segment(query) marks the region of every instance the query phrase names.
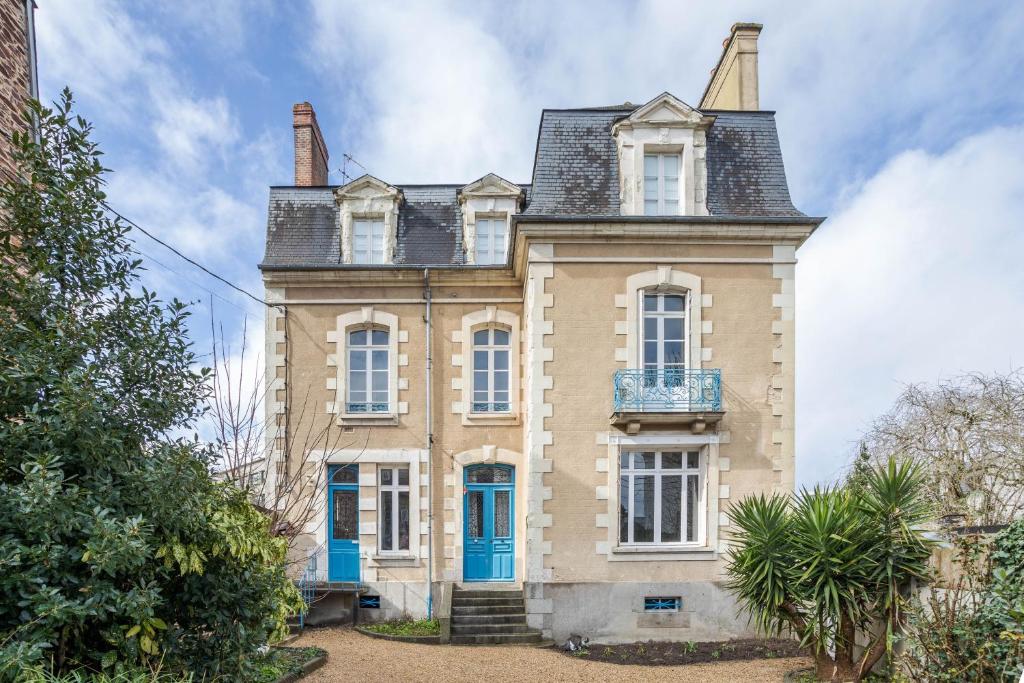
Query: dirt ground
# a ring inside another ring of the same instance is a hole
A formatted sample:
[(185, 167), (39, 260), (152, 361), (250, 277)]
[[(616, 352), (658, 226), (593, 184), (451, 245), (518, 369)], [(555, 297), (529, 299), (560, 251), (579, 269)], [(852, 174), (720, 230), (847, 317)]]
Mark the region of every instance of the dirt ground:
[(612, 664), (577, 659), (549, 649), (521, 646), (453, 646), (409, 644), (371, 638), (347, 628), (306, 630), (291, 646), (316, 646), (327, 650), (329, 657), (326, 665), (303, 680), (313, 682), (338, 681), (385, 682), (394, 683), (409, 681), (484, 681), (488, 683), (503, 681), (578, 681), (590, 683), (665, 680), (700, 683), (781, 681), (787, 671), (811, 665), (811, 659), (802, 657), (679, 666), (645, 666)]

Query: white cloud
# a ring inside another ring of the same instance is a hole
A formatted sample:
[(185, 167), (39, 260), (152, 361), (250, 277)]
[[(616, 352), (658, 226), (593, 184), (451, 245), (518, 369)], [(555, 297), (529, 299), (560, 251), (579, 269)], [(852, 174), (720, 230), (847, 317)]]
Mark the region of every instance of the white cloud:
[(172, 164), (191, 172), (208, 161), (210, 156), (219, 157), (226, 148), (233, 145), (239, 139), (239, 128), (226, 99), (221, 97), (205, 100), (171, 95), (162, 97), (157, 103), (157, 118), (153, 125), (155, 136), (162, 150)]
[(896, 157), (855, 193), (800, 251), (797, 272), (798, 480), (807, 483), (832, 477), (842, 471), (862, 430), (877, 416), (888, 409), (904, 383), (929, 382), (962, 372), (1003, 370), (1024, 365), (1024, 270), (1020, 263), (1024, 242), (1019, 220), (1024, 210), (1024, 127), (994, 129), (965, 139), (940, 155), (911, 150)]

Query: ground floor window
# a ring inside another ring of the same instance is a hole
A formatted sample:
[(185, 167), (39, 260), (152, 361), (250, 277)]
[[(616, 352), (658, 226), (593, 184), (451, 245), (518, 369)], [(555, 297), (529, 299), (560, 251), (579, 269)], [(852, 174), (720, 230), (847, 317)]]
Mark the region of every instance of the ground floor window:
[(409, 550), (410, 503), (409, 484), (409, 467), (380, 467), (379, 472), (379, 492), (380, 496), (379, 519), (379, 549), (382, 553)]
[(666, 451), (623, 451), (620, 461), (619, 519), (619, 542), (623, 544), (673, 544), (698, 542), (701, 492), (701, 451)]

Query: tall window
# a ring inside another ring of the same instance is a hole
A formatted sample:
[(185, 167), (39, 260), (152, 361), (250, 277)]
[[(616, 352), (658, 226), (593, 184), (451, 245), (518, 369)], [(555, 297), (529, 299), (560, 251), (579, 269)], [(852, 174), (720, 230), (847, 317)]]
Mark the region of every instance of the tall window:
[(686, 367), (686, 329), (685, 320), (686, 298), (684, 294), (666, 294), (643, 292), (643, 336), (642, 361), (644, 370), (655, 372), (666, 371), (666, 376), (671, 375), (671, 371), (680, 371)]
[(359, 264), (386, 264), (384, 244), (384, 224), (382, 219), (365, 220), (354, 220), (353, 231), (353, 262)]
[(347, 413), (373, 413), (389, 411), (389, 333), (387, 329), (367, 328), (348, 332), (348, 382)]
[(622, 453), (620, 467), (619, 515), (619, 541), (623, 544), (652, 544), (695, 543), (699, 541), (700, 502), (701, 494), (700, 451), (628, 451)]
[(382, 467), (379, 471), (380, 512), (379, 517), (379, 551), (384, 552), (394, 552), (409, 549), (409, 526), (410, 522), (409, 489), (409, 469), (405, 467)]
[(473, 333), (473, 388), (472, 413), (501, 413), (510, 411), (509, 382), (510, 332), (504, 329), (494, 327), (478, 330)]
[(644, 154), (644, 215), (679, 215), (679, 180), (680, 158), (679, 154)]
[(475, 263), (479, 265), (498, 264), (504, 264), (506, 260), (506, 239), (507, 231), (506, 220), (502, 218), (477, 218), (476, 223), (476, 234)]

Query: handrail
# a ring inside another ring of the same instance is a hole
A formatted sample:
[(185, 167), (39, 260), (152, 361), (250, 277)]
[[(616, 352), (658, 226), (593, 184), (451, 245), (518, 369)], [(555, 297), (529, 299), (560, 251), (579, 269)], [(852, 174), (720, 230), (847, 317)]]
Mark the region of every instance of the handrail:
[(325, 550), (324, 544), (314, 547), (308, 558), (306, 566), (298, 581), (298, 588), (306, 607), (299, 613), (299, 628), (304, 629), (305, 616), (309, 609), (315, 597), (316, 587), (318, 580), (318, 572), (319, 560)]
[(695, 412), (712, 411), (717, 412), (721, 410), (721, 369), (712, 369), (653, 368), (618, 370), (614, 373), (614, 412)]

